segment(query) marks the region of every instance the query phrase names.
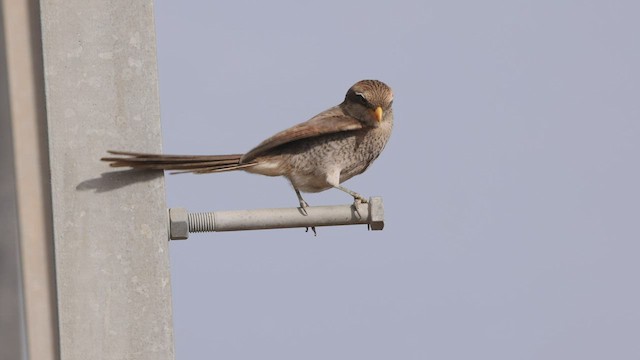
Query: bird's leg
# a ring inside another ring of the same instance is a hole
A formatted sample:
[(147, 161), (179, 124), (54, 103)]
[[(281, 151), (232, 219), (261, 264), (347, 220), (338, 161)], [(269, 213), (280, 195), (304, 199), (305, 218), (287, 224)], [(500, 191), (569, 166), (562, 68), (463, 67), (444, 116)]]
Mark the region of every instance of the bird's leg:
[(368, 200), (361, 195), (340, 185), (335, 185), (334, 188), (338, 189), (350, 195), (354, 198), (354, 203), (357, 203), (358, 201), (362, 203), (368, 203)]
[(358, 202), (363, 203), (368, 203), (367, 199), (361, 195), (351, 190), (346, 188), (340, 184), (340, 168), (335, 168), (327, 172), (326, 182), (333, 187), (342, 191), (350, 195), (354, 198), (354, 205), (356, 205), (356, 209)]
[[(301, 194), (299, 190), (295, 187), (294, 189), (299, 200), (301, 213), (305, 216), (309, 216), (306, 210), (307, 207), (309, 207), (308, 203), (303, 199)], [(312, 232), (313, 230), (314, 236), (317, 236), (317, 233), (315, 227), (311, 227)], [(307, 226), (306, 231), (307, 233), (309, 229)]]
[(307, 216), (308, 214), (306, 210), (307, 207), (309, 207), (308, 203), (303, 199), (301, 194), (299, 190), (296, 188), (294, 188), (296, 194), (298, 198), (300, 206), (300, 211), (301, 211), (303, 215)]

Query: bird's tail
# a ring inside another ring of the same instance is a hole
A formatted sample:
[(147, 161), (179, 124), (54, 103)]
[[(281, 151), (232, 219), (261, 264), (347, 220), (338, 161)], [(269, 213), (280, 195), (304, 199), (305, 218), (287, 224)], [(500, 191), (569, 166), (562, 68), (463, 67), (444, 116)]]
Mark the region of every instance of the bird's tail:
[(189, 172), (198, 174), (230, 171), (243, 169), (257, 165), (253, 163), (240, 164), (240, 160), (243, 154), (222, 155), (172, 155), (152, 154), (117, 151), (108, 151), (112, 156), (103, 158), (100, 160), (110, 162), (110, 167), (129, 167), (137, 169), (168, 170), (175, 170), (175, 173), (185, 173)]

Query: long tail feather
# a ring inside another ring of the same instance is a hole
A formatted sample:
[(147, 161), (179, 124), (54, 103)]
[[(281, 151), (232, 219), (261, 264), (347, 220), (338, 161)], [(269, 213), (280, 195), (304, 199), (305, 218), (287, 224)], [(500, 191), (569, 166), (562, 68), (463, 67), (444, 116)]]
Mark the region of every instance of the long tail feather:
[(240, 159), (243, 154), (219, 155), (171, 155), (140, 153), (120, 151), (108, 151), (112, 156), (102, 158), (101, 160), (109, 162), (111, 167), (129, 167), (137, 169), (170, 170), (176, 170), (176, 173), (183, 173), (190, 172), (199, 174), (230, 171), (238, 170), (254, 166), (255, 163), (240, 164)]

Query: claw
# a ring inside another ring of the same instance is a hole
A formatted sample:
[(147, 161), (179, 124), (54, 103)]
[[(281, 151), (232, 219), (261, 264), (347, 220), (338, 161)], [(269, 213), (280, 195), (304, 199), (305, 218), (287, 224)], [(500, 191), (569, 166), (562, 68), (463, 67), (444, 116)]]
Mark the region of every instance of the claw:
[[(299, 210), (303, 216), (308, 216), (308, 213), (306, 209), (309, 205), (302, 197), (300, 192), (298, 189), (294, 187), (295, 192), (299, 200), (299, 204), (300, 204)], [(315, 227), (311, 227), (312, 232), (313, 230), (314, 236), (317, 236), (317, 233)], [(309, 227), (306, 227), (305, 233), (309, 231)]]
[(300, 192), (297, 188), (294, 188), (296, 194), (298, 198), (300, 206), (300, 211), (304, 216), (308, 216), (306, 209), (309, 205), (302, 197), (301, 193)]
[(362, 217), (362, 215), (360, 212), (361, 207), (362, 207), (364, 206), (362, 205), (367, 203), (365, 199), (364, 203), (363, 200), (360, 198), (358, 198), (354, 197), (354, 201), (353, 206), (354, 210), (358, 216), (358, 217)]
[(308, 203), (306, 201), (302, 200), (300, 200), (300, 209), (301, 213), (305, 216), (308, 216), (308, 212), (307, 212), (306, 208), (309, 207)]
[(358, 196), (354, 196), (354, 204), (357, 204), (359, 202), (364, 204), (368, 203), (368, 200), (365, 198), (359, 195)]

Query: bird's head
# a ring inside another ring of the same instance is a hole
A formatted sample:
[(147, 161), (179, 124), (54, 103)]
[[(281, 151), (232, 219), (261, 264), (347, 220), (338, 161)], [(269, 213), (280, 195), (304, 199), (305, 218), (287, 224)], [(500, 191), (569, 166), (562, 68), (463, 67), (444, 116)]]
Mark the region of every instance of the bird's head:
[(392, 112), (393, 94), (391, 88), (382, 82), (377, 80), (361, 80), (355, 84), (349, 89), (341, 106), (347, 115), (352, 116), (366, 125), (372, 127), (378, 127), (383, 122), (391, 120), (392, 116)]

